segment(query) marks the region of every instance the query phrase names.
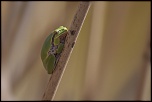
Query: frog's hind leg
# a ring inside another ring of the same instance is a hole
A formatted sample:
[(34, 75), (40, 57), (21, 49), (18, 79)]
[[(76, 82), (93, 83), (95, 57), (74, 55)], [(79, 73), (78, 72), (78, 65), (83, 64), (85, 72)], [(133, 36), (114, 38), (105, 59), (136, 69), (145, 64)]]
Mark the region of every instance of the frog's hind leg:
[(60, 57), (63, 49), (64, 48), (64, 44), (60, 43), (58, 46), (58, 49), (56, 54), (55, 55), (56, 60), (55, 63), (55, 67), (56, 67)]

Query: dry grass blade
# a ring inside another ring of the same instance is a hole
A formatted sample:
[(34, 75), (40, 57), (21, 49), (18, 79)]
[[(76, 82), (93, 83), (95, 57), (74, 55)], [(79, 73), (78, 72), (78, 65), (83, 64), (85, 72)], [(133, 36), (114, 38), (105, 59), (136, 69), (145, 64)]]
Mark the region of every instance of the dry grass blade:
[(71, 26), (69, 30), (68, 34), (66, 38), (65, 46), (61, 54), (61, 56), (55, 70), (51, 76), (46, 89), (43, 96), (42, 100), (53, 100), (53, 98), (55, 94), (57, 88), (59, 84), (60, 80), (62, 77), (62, 75), (65, 69), (65, 67), (68, 61), (70, 55), (72, 51), (74, 45), (76, 41), (77, 37), (79, 33), (83, 23), (88, 11), (90, 6), (90, 2), (80, 2), (80, 3), (77, 10), (73, 20), (71, 24)]

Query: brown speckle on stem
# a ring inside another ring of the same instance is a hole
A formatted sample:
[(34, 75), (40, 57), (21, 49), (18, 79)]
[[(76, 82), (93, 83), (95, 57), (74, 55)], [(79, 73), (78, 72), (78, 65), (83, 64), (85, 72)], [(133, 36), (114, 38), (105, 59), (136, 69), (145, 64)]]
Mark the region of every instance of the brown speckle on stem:
[(69, 31), (71, 32), (71, 35), (74, 35), (76, 31), (74, 30)]

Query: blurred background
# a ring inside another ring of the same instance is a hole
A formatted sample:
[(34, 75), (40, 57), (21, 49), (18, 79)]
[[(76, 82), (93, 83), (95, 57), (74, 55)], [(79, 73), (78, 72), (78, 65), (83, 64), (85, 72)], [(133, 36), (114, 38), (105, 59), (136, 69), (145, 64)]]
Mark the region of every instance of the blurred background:
[[(151, 100), (151, 77), (150, 46), (151, 40), (150, 36), (151, 31), (150, 26), (151, 26), (150, 11), (151, 6), (150, 2), (112, 2), (101, 1), (97, 2), (93, 2), (89, 10), (75, 45), (56, 93), (54, 100)], [(1, 4), (1, 23), (2, 27), (1, 32), (2, 51), (1, 79), (1, 96), (2, 100), (41, 100), (49, 79), (50, 78), (43, 66), (40, 57), (40, 53), (42, 45), (46, 37), (55, 29), (62, 25), (69, 28), (75, 13), (80, 2), (57, 2), (53, 1), (35, 2), (31, 1), (27, 2), (23, 2), (15, 1), (17, 2), (2, 1)]]

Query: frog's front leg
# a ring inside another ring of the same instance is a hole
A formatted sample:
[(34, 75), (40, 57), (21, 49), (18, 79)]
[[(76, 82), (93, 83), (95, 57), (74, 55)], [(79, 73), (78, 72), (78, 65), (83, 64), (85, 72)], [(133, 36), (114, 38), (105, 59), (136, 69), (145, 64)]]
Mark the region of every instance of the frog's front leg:
[(64, 44), (61, 43), (58, 45), (57, 54), (60, 54), (62, 51), (64, 47)]
[(64, 45), (63, 44), (59, 44), (57, 52), (55, 55), (56, 60), (55, 63), (55, 68), (57, 64), (61, 55), (61, 53), (63, 49)]

